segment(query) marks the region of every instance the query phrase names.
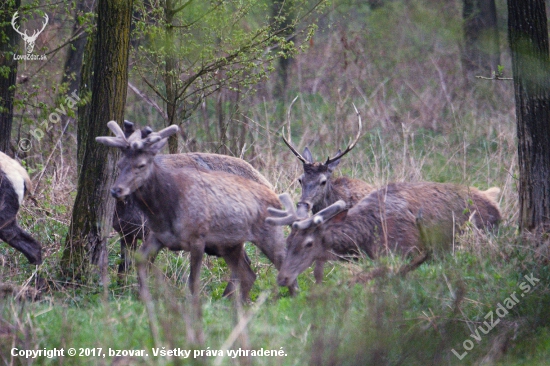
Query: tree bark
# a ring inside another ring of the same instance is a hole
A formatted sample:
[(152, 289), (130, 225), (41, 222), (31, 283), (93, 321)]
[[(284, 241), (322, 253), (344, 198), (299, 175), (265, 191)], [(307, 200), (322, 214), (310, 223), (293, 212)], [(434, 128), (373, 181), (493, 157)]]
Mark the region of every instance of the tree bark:
[[(7, 1), (0, 5), (0, 24), (6, 24), (0, 28), (0, 69), (6, 68), (10, 70), (5, 74), (0, 72), (0, 150), (8, 155), (13, 156), (11, 145), (11, 134), (13, 118), (13, 104), (14, 100), (16, 83), (18, 62), (14, 58), (14, 54), (17, 50), (20, 38), (11, 25), (11, 19), (13, 15), (19, 8), (21, 0)], [(6, 38), (6, 42), (1, 40)]]
[[(293, 59), (289, 57), (280, 57), (278, 60), (277, 71), (277, 75), (274, 81), (275, 83), (273, 94), (275, 99), (284, 101), (287, 96), (287, 92), (289, 72), (292, 65)], [(295, 16), (292, 11), (292, 4), (282, 0), (273, 0), (272, 5), (272, 13), (273, 17), (284, 17), (284, 20), (279, 25), (278, 30), (283, 30), (282, 35), (287, 37), (291, 36), (294, 31), (293, 22)]]
[(77, 280), (88, 272), (88, 259), (94, 264), (105, 265), (107, 257), (106, 252), (106, 240), (111, 228), (112, 217), (115, 205), (114, 199), (110, 198), (109, 190), (113, 183), (116, 152), (100, 145), (95, 142), (95, 137), (111, 135), (105, 124), (111, 119), (123, 124), (128, 78), (128, 63), (132, 0), (99, 0), (97, 6), (97, 31), (94, 50), (94, 71), (92, 79), (92, 96), (88, 115), (79, 120), (78, 131), (83, 148), (78, 147), (81, 160), (77, 192), (70, 228), (65, 245), (62, 261), (62, 270)]
[(463, 27), (464, 35), (464, 46), (462, 60), (466, 80), (471, 80), (477, 75), (483, 75), (489, 77), (492, 72), (496, 72), (500, 63), (500, 44), (499, 40), (495, 0), (463, 0), (463, 15), (464, 23)]
[(92, 11), (93, 0), (84, 0), (76, 2), (75, 17), (71, 38), (74, 38), (69, 45), (69, 49), (65, 63), (62, 83), (67, 83), (68, 87), (67, 88), (68, 93), (72, 93), (74, 90), (78, 90), (81, 79), (81, 70), (84, 53), (87, 41), (87, 37), (86, 32), (83, 31), (83, 25), (79, 24), (78, 17), (84, 13)]
[(508, 34), (511, 51), (515, 94), (518, 144), (519, 186), (519, 226), (521, 231), (546, 231), (550, 218), (550, 82), (549, 47), (547, 23), (544, 0), (508, 0)]
[[(166, 110), (168, 119), (166, 122), (166, 128), (176, 122), (176, 110), (178, 97), (177, 72), (177, 59), (175, 54), (174, 37), (174, 24), (173, 24), (175, 12), (174, 11), (175, 5), (172, 0), (166, 0), (164, 12), (165, 16), (165, 42), (166, 46), (165, 69), (164, 79), (166, 91)], [(169, 137), (168, 141), (169, 153), (174, 154), (178, 152), (178, 134), (174, 134)]]

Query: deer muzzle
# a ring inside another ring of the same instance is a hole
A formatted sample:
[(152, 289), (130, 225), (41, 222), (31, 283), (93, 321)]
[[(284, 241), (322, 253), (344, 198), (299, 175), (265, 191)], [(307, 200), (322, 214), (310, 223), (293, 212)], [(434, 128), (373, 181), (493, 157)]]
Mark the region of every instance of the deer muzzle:
[(299, 220), (302, 220), (307, 218), (308, 216), (308, 212), (310, 211), (311, 207), (311, 203), (306, 201), (302, 201), (297, 204), (297, 208), (296, 215)]
[(115, 186), (111, 188), (110, 192), (113, 197), (119, 200), (121, 200), (125, 198), (129, 193), (127, 189), (122, 189), (124, 188), (117, 186)]

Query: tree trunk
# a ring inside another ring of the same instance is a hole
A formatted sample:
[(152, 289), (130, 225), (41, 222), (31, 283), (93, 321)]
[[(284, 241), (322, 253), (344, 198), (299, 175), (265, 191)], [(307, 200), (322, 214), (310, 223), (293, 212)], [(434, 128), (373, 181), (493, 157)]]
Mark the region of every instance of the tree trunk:
[(79, 149), (82, 160), (77, 191), (70, 228), (65, 245), (62, 262), (62, 269), (69, 275), (77, 279), (86, 274), (88, 269), (88, 260), (101, 266), (106, 265), (106, 239), (111, 229), (111, 224), (115, 201), (110, 197), (109, 190), (112, 185), (114, 173), (115, 151), (101, 146), (95, 142), (95, 137), (111, 135), (105, 124), (111, 119), (123, 123), (128, 79), (128, 62), (132, 0), (99, 0), (97, 7), (97, 31), (94, 52), (94, 71), (92, 79), (92, 100), (86, 118), (79, 119), (78, 131), (83, 148)]
[(508, 0), (508, 34), (511, 50), (516, 106), (518, 145), (519, 183), (519, 226), (522, 231), (540, 230), (545, 231), (550, 220), (550, 82), (549, 47), (546, 12), (544, 0)]
[(500, 48), (495, 0), (463, 0), (463, 15), (464, 23), (463, 27), (464, 35), (464, 45), (462, 61), (466, 79), (471, 81), (476, 75), (483, 75), (489, 77), (492, 72), (496, 72), (500, 63)]
[[(175, 54), (174, 37), (174, 29), (173, 18), (175, 14), (174, 11), (174, 4), (172, 0), (166, 0), (165, 5), (165, 22), (166, 26), (165, 31), (166, 56), (165, 61), (165, 70), (164, 79), (166, 91), (166, 110), (168, 119), (166, 122), (166, 128), (176, 122), (176, 109), (178, 96), (177, 79), (177, 59)], [(178, 152), (178, 134), (174, 134), (169, 137), (168, 141), (169, 153), (174, 154)]]
[[(10, 68), (6, 75), (0, 72), (0, 151), (1, 151), (13, 157), (13, 153), (11, 147), (11, 134), (13, 118), (13, 105), (17, 74), (17, 68), (18, 62), (14, 58), (14, 54), (17, 50), (20, 38), (11, 25), (11, 19), (13, 15), (19, 8), (21, 0), (14, 1), (7, 1), (0, 5), (0, 24), (4, 24), (0, 29), (0, 68)], [(1, 41), (4, 36), (7, 42)]]
[[(282, 102), (277, 108), (277, 116), (279, 120), (284, 120), (284, 103), (287, 98), (287, 94), (289, 71), (292, 65), (292, 58), (288, 57), (279, 57), (276, 69), (277, 74), (274, 80), (275, 86), (274, 84), (273, 98)], [(281, 16), (285, 18), (278, 26), (278, 30), (283, 30), (281, 35), (287, 37), (291, 36), (294, 31), (292, 24), (295, 17), (291, 9), (293, 4), (282, 0), (273, 0), (272, 5), (272, 16), (277, 17)]]
[(69, 49), (65, 63), (62, 83), (67, 83), (68, 86), (67, 91), (69, 94), (78, 89), (81, 81), (81, 67), (87, 39), (86, 32), (83, 32), (83, 25), (79, 24), (78, 17), (83, 14), (92, 11), (93, 0), (83, 0), (76, 3), (75, 18), (71, 37), (74, 38), (69, 45)]

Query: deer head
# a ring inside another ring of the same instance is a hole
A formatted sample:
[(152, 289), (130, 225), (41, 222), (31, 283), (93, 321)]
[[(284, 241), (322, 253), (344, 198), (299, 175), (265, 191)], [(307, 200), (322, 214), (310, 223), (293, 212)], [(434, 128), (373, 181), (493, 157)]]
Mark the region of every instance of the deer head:
[(44, 20), (43, 24), (42, 29), (38, 30), (34, 30), (32, 35), (28, 35), (26, 29), (24, 33), (20, 31), (18, 26), (16, 26), (15, 22), (18, 17), (18, 12), (15, 12), (12, 18), (11, 23), (13, 28), (17, 33), (21, 35), (25, 43), (25, 47), (27, 54), (32, 53), (35, 45), (35, 42), (38, 36), (45, 28), (48, 23), (49, 19), (47, 14), (44, 15)]
[[(119, 148), (124, 156), (118, 161), (119, 175), (111, 190), (111, 195), (118, 199), (123, 199), (140, 187), (148, 180), (152, 173), (153, 169), (153, 160), (155, 156), (165, 145), (168, 137), (178, 131), (179, 127), (175, 125), (170, 126), (158, 132), (153, 132), (146, 128), (145, 137), (142, 130), (136, 130), (127, 138), (125, 133), (115, 121), (110, 121), (107, 125), (110, 130), (115, 134), (115, 137), (106, 136), (96, 137), (96, 141), (107, 146)], [(134, 128), (131, 126), (125, 123), (126, 132)]]
[(287, 193), (279, 196), (280, 201), (284, 204), (285, 210), (270, 208), (267, 209), (271, 216), (266, 219), (266, 222), (277, 225), (289, 225), (293, 228), (287, 239), (287, 253), (280, 270), (277, 281), (280, 286), (287, 286), (295, 281), (297, 276), (310, 266), (317, 259), (323, 261), (329, 258), (329, 249), (325, 248), (323, 244), (323, 239), (326, 229), (329, 220), (346, 210), (346, 203), (340, 200), (320, 211), (311, 217), (300, 220), (297, 216), (292, 202)]
[[(331, 175), (334, 170), (340, 162), (341, 158), (351, 151), (355, 146), (360, 136), (362, 128), (361, 118), (357, 108), (353, 104), (358, 120), (358, 131), (353, 141), (349, 143), (347, 147), (343, 152), (339, 149), (335, 156), (327, 159), (325, 163), (314, 162), (312, 155), (307, 146), (302, 155), (294, 148), (290, 142), (290, 129), (289, 127), (288, 141), (284, 136), (283, 131), (283, 140), (288, 147), (292, 152), (303, 164), (304, 173), (298, 179), (302, 189), (302, 195), (300, 200), (297, 205), (297, 216), (304, 219), (313, 206), (321, 204), (330, 193), (331, 187), (330, 181)], [(289, 108), (289, 113), (292, 103)]]

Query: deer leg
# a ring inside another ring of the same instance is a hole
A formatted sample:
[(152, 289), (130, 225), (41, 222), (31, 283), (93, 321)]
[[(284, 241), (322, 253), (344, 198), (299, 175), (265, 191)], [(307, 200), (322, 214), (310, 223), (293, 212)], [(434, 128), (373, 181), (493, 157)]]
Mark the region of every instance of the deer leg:
[(205, 246), (203, 242), (191, 246), (190, 255), (190, 266), (189, 285), (191, 292), (194, 296), (198, 295), (200, 287), (200, 273), (204, 251)]
[(122, 235), (120, 239), (120, 249), (121, 261), (118, 268), (118, 274), (121, 275), (126, 274), (132, 266), (132, 261), (130, 251), (135, 251), (137, 244), (137, 237), (131, 233), (127, 235)]
[(162, 247), (162, 244), (152, 235), (150, 235), (140, 248), (137, 254), (136, 259), (139, 286), (141, 295), (147, 297), (150, 299), (150, 295), (147, 286), (146, 282), (147, 278), (147, 273), (148, 265), (154, 261), (154, 259)]
[(324, 272), (324, 267), (325, 261), (317, 260), (316, 259), (314, 271), (314, 276), (316, 283), (317, 284), (321, 284), (323, 280)]
[(145, 305), (148, 314), (149, 324), (155, 344), (159, 338), (159, 332), (157, 326), (156, 327), (155, 312), (152, 297), (147, 284), (147, 269), (151, 259), (154, 259), (162, 247), (162, 244), (151, 234), (148, 241), (141, 246), (136, 256), (136, 263), (138, 276), (139, 292), (141, 298)]
[(256, 277), (249, 264), (250, 260), (246, 254), (242, 245), (239, 245), (228, 251), (226, 253), (223, 257), (231, 271), (231, 278), (224, 292), (223, 297), (232, 296), (234, 292), (236, 284), (240, 284), (241, 297), (246, 302), (249, 298), (249, 293), (252, 287)]
[(15, 219), (8, 224), (1, 225), (0, 234), (0, 239), (4, 241), (17, 250), (23, 253), (30, 263), (38, 265), (42, 263), (41, 245), (29, 234), (19, 227)]
[[(223, 294), (222, 296), (225, 297), (230, 296), (235, 290), (236, 289), (235, 284), (238, 279), (236, 276), (234, 271), (231, 271), (231, 276), (230, 280), (227, 284)], [(244, 260), (248, 265), (250, 268), (251, 262), (251, 261), (243, 247), (243, 252), (242, 250)]]

